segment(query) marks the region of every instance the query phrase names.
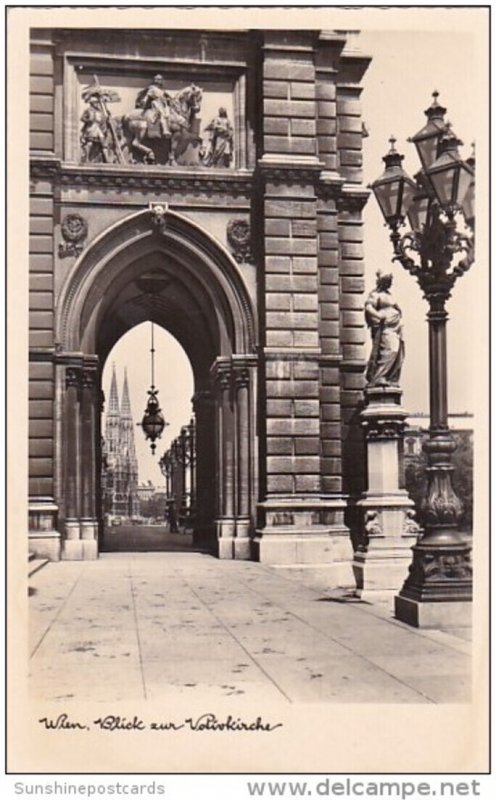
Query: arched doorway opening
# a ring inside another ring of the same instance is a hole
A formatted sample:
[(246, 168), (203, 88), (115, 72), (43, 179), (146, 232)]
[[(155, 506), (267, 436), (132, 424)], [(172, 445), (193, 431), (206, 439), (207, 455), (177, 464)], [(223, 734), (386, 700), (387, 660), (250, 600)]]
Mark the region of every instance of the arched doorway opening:
[(147, 320), (165, 329), (175, 337), (189, 358), (194, 378), (193, 410), (196, 418), (197, 466), (197, 510), (194, 535), (196, 543), (210, 546), (222, 558), (250, 558), (258, 488), (256, 480), (256, 323), (252, 303), (236, 264), (226, 250), (201, 227), (160, 205), (129, 216), (96, 239), (76, 263), (63, 288), (58, 309), (59, 352), (57, 357), (58, 409), (57, 442), (59, 468), (56, 481), (63, 541), (62, 558), (94, 558), (98, 554), (102, 515), (98, 494), (98, 475), (101, 468), (101, 435), (100, 424), (102, 367), (117, 341), (128, 331)]
[[(148, 322), (134, 327), (116, 343), (102, 367), (102, 387), (105, 400), (101, 422), (103, 455), (100, 480), (103, 526), (100, 536), (100, 549), (106, 552), (190, 550), (193, 545), (192, 534), (194, 523), (196, 485), (195, 430), (192, 402), (194, 391), (193, 373), (186, 354), (176, 339), (163, 328)], [(151, 379), (150, 351), (152, 327), (154, 350), (154, 380), (166, 425), (153, 453), (139, 425), (143, 415)]]

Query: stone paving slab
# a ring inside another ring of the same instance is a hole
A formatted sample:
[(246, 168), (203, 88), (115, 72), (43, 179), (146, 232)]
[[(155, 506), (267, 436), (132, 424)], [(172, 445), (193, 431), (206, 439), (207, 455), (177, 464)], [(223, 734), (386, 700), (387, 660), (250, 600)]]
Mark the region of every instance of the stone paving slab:
[(92, 702), (193, 699), (218, 700), (235, 697), (249, 701), (364, 703), (422, 703), (461, 702), (470, 700), (470, 658), (466, 641), (434, 631), (430, 636), (387, 618), (383, 610), (364, 603), (346, 602), (331, 593), (290, 580), (273, 569), (251, 562), (222, 562), (204, 553), (105, 554), (96, 562), (62, 562), (50, 564), (30, 578), (31, 692), (38, 699), (62, 702), (69, 697)]

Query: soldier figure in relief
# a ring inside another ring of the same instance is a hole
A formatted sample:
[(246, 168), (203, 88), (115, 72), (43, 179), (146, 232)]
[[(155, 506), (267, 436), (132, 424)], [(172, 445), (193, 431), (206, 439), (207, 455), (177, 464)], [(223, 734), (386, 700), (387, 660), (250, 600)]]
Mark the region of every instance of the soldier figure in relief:
[(368, 364), (366, 377), (368, 386), (377, 386), (398, 385), (405, 351), (402, 333), (402, 313), (400, 307), (394, 301), (391, 295), (392, 275), (378, 272), (375, 289), (368, 296), (365, 306), (365, 318), (372, 335), (372, 349)]
[(111, 160), (109, 153), (109, 142), (107, 117), (102, 108), (100, 98), (98, 94), (93, 94), (88, 99), (89, 107), (85, 109), (80, 119), (83, 124), (80, 138), (82, 150), (82, 158), (83, 162), (93, 162), (101, 160), (107, 163)]

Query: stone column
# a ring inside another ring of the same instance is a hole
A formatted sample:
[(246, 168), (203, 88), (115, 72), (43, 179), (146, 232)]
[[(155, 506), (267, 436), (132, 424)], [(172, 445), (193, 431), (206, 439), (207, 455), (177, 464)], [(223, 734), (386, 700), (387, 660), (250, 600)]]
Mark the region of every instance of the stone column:
[(216, 362), (214, 375), (216, 384), (217, 420), (217, 452), (219, 491), (219, 504), (216, 525), (219, 558), (234, 559), (235, 517), (235, 463), (234, 442), (235, 438), (234, 419), (232, 404), (232, 378), (230, 362)]
[(250, 377), (248, 367), (238, 367), (234, 374), (236, 426), (236, 538), (234, 544), (234, 558), (239, 559), (249, 559), (251, 555), (250, 525), (251, 471), (251, 436), (250, 413)]
[(189, 435), (188, 439), (189, 451), (188, 457), (189, 475), (189, 495), (190, 499), (189, 506), (189, 514), (190, 524), (194, 526), (194, 521), (196, 513), (196, 430), (195, 421), (193, 417), (187, 427)]
[(196, 448), (196, 474), (195, 487), (196, 503), (194, 532), (193, 536), (195, 545), (211, 547), (215, 540), (215, 532), (213, 528), (213, 521), (216, 513), (215, 502), (216, 493), (215, 478), (216, 467), (215, 460), (215, 431), (214, 398), (212, 392), (206, 388), (196, 392), (193, 398), (193, 408), (196, 422), (195, 426)]
[(96, 510), (96, 445), (97, 423), (96, 417), (97, 411), (97, 363), (85, 363), (82, 375), (81, 410), (81, 423), (80, 427), (81, 441), (81, 511), (80, 530), (84, 559), (96, 558), (98, 554), (97, 538), (98, 534), (98, 524)]
[(82, 548), (80, 538), (80, 495), (79, 472), (79, 413), (81, 382), (81, 370), (79, 366), (67, 366), (65, 372), (66, 391), (64, 401), (64, 415), (65, 419), (64, 436), (64, 462), (65, 540), (63, 544), (62, 559), (82, 559)]
[(368, 490), (358, 504), (364, 515), (361, 541), (356, 546), (353, 565), (358, 595), (373, 597), (378, 591), (398, 590), (402, 585), (411, 560), (411, 549), (420, 530), (414, 519), (413, 502), (401, 486), (400, 447), (407, 412), (400, 406), (402, 391), (396, 386), (368, 386), (365, 390), (366, 405), (361, 414), (367, 445), (368, 477)]

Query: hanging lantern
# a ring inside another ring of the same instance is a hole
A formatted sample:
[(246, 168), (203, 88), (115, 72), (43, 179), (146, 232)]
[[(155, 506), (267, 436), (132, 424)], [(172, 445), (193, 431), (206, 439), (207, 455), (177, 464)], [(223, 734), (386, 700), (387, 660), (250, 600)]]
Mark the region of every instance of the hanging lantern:
[(155, 439), (160, 438), (164, 429), (168, 424), (165, 420), (161, 411), (157, 397), (158, 391), (154, 385), (154, 331), (152, 322), (151, 327), (151, 386), (147, 393), (149, 396), (141, 424), (146, 440), (151, 440), (151, 449), (153, 455), (156, 448)]
[(148, 392), (149, 397), (143, 418), (141, 424), (144, 433), (147, 440), (151, 440), (151, 449), (153, 455), (156, 448), (155, 440), (160, 437), (166, 425), (165, 420), (161, 411), (157, 397), (158, 391), (153, 385)]

